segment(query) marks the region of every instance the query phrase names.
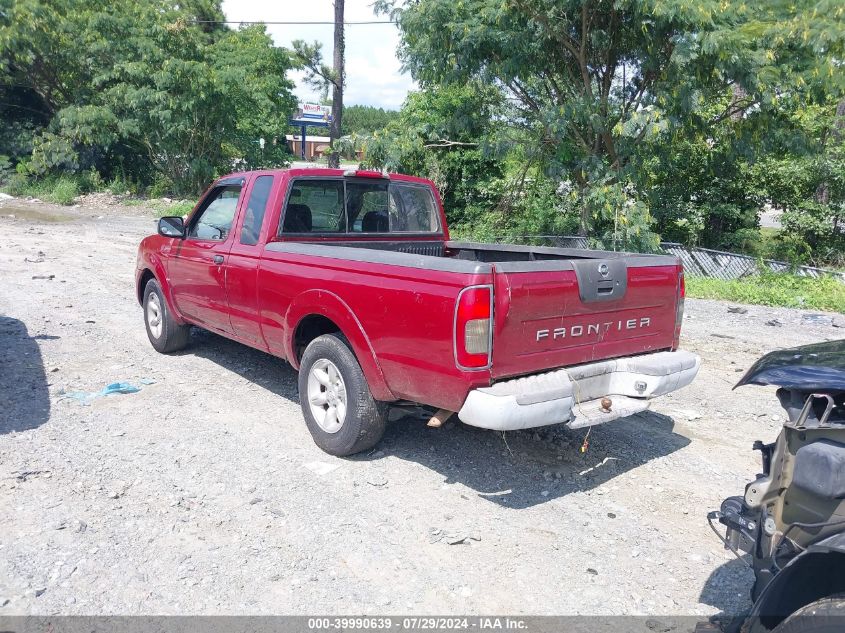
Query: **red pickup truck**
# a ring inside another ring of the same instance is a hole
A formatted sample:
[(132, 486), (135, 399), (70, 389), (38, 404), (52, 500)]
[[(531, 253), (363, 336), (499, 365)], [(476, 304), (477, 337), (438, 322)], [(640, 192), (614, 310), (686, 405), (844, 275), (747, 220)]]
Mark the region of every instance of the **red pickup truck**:
[(467, 424), (490, 429), (510, 430), (562, 423), (577, 429), (644, 411), (650, 399), (690, 384), (699, 369), (699, 357), (678, 349), (685, 286), (680, 262), (671, 256), (455, 242), (450, 239), (440, 197), (432, 182), (415, 177), (358, 170), (292, 169), (237, 173), (218, 179), (186, 218), (161, 218), (157, 233), (140, 242), (135, 283), (150, 341), (157, 351), (169, 353), (187, 345), (190, 326), (196, 325), (287, 360), (298, 371), (300, 400), (305, 421), (317, 445), (333, 455), (348, 455), (373, 447), (383, 435), (389, 406), (424, 405), (436, 410), (434, 424), (454, 412)]

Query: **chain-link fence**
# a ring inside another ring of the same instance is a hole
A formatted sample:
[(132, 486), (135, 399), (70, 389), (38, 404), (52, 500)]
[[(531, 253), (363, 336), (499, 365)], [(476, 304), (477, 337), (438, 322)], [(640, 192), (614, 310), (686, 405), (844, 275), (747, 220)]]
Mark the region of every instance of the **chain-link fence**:
[(745, 255), (710, 249), (689, 247), (675, 243), (665, 242), (660, 245), (668, 253), (681, 258), (686, 274), (727, 279), (737, 279), (757, 274), (764, 268), (774, 272), (791, 272), (796, 275), (815, 278), (826, 276), (834, 276), (845, 284), (845, 272), (836, 271), (808, 266), (792, 266), (786, 262), (764, 259), (760, 259)]
[[(845, 283), (845, 272), (806, 266), (793, 266), (786, 262), (756, 258), (751, 256), (705, 248), (691, 247), (671, 242), (662, 242), (661, 247), (664, 252), (679, 257), (687, 274), (729, 280), (742, 278), (758, 274), (764, 269), (776, 272), (791, 272), (796, 275), (815, 278), (826, 276), (832, 276)], [(518, 241), (527, 245), (582, 249), (589, 248), (588, 238), (580, 236), (534, 235), (521, 236)], [(512, 241), (510, 238), (496, 241)]]

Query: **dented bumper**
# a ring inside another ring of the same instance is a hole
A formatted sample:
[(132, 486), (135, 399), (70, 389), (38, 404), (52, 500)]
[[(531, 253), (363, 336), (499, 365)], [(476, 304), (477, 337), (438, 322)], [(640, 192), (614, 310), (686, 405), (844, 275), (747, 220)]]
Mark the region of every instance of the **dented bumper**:
[[(571, 428), (587, 427), (635, 414), (648, 408), (650, 400), (690, 384), (697, 374), (700, 366), (700, 357), (687, 351), (665, 352), (602, 361), (504, 381), (471, 391), (458, 414), (459, 418), (468, 425), (495, 430), (515, 430), (564, 423)], [(610, 411), (602, 407), (603, 398), (611, 399)]]

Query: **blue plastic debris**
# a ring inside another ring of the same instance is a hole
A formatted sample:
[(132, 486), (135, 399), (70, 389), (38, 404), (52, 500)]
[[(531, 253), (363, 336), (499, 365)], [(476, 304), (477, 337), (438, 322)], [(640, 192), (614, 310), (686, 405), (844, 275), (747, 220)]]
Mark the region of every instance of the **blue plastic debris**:
[(104, 396), (108, 395), (134, 393), (140, 391), (140, 389), (129, 383), (123, 382), (116, 382), (108, 385), (99, 393)]
[(137, 393), (141, 389), (127, 382), (115, 382), (109, 384), (100, 391), (92, 392), (81, 392), (83, 391), (68, 392), (63, 395), (63, 398), (70, 398), (79, 401), (82, 405), (87, 406), (94, 400), (100, 397), (118, 394)]

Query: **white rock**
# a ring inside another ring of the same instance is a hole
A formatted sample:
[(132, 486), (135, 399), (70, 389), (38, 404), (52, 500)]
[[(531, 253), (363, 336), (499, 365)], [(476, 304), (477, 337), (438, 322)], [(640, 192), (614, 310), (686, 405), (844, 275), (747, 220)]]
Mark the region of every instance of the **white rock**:
[(323, 476), (334, 471), (340, 467), (340, 463), (330, 463), (319, 461), (304, 463), (304, 467), (309, 470), (320, 476)]
[(679, 409), (675, 411), (675, 412), (684, 417), (690, 421), (696, 420), (702, 418), (702, 415), (698, 411), (685, 409)]

